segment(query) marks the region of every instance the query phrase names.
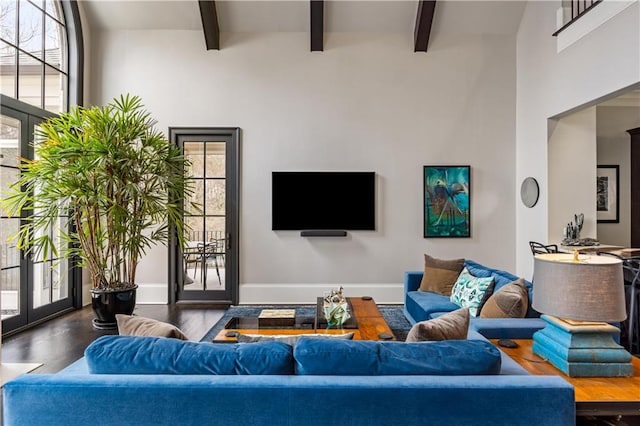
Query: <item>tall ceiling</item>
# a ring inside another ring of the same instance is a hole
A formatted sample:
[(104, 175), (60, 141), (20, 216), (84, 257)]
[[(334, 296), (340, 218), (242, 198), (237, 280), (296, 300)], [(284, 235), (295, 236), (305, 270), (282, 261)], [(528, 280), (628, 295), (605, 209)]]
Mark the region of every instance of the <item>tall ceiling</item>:
[[(203, 30), (198, 0), (79, 0), (92, 30)], [(431, 38), (449, 34), (472, 35), (492, 34), (497, 35), (516, 35), (527, 0), (437, 0), (431, 30)], [(324, 0), (324, 32), (362, 32), (391, 33), (414, 32), (419, 0)], [(215, 5), (219, 30), (223, 32), (310, 32), (310, 0), (216, 0)], [(640, 107), (640, 89), (604, 101), (600, 106), (627, 106)]]
[[(151, 29), (202, 30), (202, 25), (197, 0), (159, 1), (155, 0), (127, 1), (111, 0), (80, 0), (91, 27), (102, 30), (127, 29)], [(418, 0), (331, 0), (324, 3), (325, 32), (414, 32)], [(226, 32), (309, 32), (310, 5), (308, 0), (271, 1), (267, 0), (228, 0), (215, 2), (220, 31)], [(525, 7), (526, 1), (478, 1), (439, 0), (436, 4), (432, 30), (432, 35), (452, 33), (463, 34), (516, 34)]]

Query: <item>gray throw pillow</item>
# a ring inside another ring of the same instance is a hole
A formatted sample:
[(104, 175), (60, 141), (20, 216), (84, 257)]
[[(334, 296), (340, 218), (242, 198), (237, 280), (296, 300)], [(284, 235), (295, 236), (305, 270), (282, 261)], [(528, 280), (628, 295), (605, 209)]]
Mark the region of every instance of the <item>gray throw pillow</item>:
[(120, 335), (137, 336), (165, 337), (174, 338), (182, 340), (189, 340), (185, 334), (176, 326), (153, 319), (137, 316), (132, 316), (120, 314), (116, 314), (116, 318), (118, 329)]
[(405, 342), (435, 341), (452, 340), (466, 340), (470, 318), (470, 313), (468, 308), (462, 308), (445, 314), (437, 318), (416, 323), (410, 330)]
[(424, 253), (425, 264), (423, 277), (419, 289), (421, 291), (427, 291), (448, 296), (450, 296), (453, 287), (464, 266), (464, 258), (448, 260), (438, 259)]
[(350, 333), (340, 334), (309, 334), (287, 335), (266, 335), (244, 334), (238, 334), (237, 339), (238, 343), (249, 343), (269, 341), (276, 341), (286, 343), (294, 347), (298, 340), (303, 337), (320, 338), (328, 338), (352, 340), (355, 333), (351, 332)]
[(525, 317), (529, 304), (528, 295), (528, 291), (523, 278), (517, 280), (505, 285), (489, 297), (481, 309), (480, 314), (480, 318), (521, 318)]

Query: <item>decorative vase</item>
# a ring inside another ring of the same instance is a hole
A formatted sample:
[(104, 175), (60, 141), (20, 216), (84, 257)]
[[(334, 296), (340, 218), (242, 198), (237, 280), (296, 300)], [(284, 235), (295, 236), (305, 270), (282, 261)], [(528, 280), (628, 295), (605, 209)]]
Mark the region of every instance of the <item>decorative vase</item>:
[(343, 287), (341, 286), (337, 289), (332, 291), (328, 294), (325, 295), (323, 303), (323, 311), (325, 318), (327, 321), (327, 328), (333, 328), (331, 327), (341, 328), (344, 322), (348, 320), (351, 316), (348, 311), (348, 304), (346, 299), (343, 294)]
[(331, 303), (324, 306), (324, 314), (327, 321), (327, 328), (342, 328), (342, 326), (351, 316), (348, 311), (348, 305), (346, 301), (341, 303)]
[(92, 322), (94, 328), (102, 330), (117, 329), (116, 314), (122, 314), (131, 315), (135, 307), (137, 284), (133, 287), (125, 290), (103, 290), (91, 289), (92, 305), (95, 317)]

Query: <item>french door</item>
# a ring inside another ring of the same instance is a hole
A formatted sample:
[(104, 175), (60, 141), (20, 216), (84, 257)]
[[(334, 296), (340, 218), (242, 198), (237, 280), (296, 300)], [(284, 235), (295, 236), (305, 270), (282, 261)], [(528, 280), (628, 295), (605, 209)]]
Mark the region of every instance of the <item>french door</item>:
[[(79, 300), (74, 291), (79, 272), (70, 261), (61, 261), (53, 256), (50, 250), (45, 261), (44, 255), (36, 257), (24, 253), (17, 248), (15, 240), (10, 239), (29, 216), (38, 212), (22, 212), (21, 217), (11, 217), (4, 211), (0, 210), (0, 304), (3, 334), (7, 334), (62, 312), (73, 309), (75, 300)], [(40, 123), (52, 115), (24, 104), (2, 97), (3, 104), (0, 113), (0, 182), (1, 190), (5, 190), (18, 179), (20, 158), (33, 159), (33, 144), (39, 143), (34, 133)], [(67, 217), (60, 217), (58, 224), (49, 231), (53, 238), (67, 223)]]
[(188, 228), (185, 232), (185, 247), (181, 249), (174, 243), (170, 252), (170, 282), (172, 286), (169, 299), (173, 302), (210, 302), (236, 304), (238, 300), (238, 212), (239, 128), (170, 128), (170, 138), (182, 151), (183, 155), (189, 160), (190, 166), (185, 172), (193, 192), (184, 196), (183, 204), (184, 221)]

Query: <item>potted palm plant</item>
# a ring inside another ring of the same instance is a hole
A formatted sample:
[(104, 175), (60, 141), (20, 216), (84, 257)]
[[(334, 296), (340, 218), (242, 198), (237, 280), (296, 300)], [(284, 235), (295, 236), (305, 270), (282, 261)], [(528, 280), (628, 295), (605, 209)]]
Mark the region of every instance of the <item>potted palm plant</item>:
[[(77, 107), (45, 122), (37, 129), (34, 161), (22, 160), (20, 177), (2, 200), (3, 207), (12, 214), (29, 213), (16, 238), (18, 247), (46, 259), (48, 252), (61, 259), (78, 258), (92, 285), (92, 305), (95, 313), (94, 328), (115, 328), (115, 313), (132, 314), (135, 305), (136, 271), (141, 258), (152, 245), (168, 242), (172, 225), (182, 245), (184, 223), (179, 200), (190, 192), (183, 174), (188, 163), (178, 148), (173, 146), (162, 133), (154, 129), (155, 123), (138, 96), (122, 95), (103, 107)], [(68, 223), (54, 234), (48, 230), (56, 228), (60, 220), (68, 217)]]

